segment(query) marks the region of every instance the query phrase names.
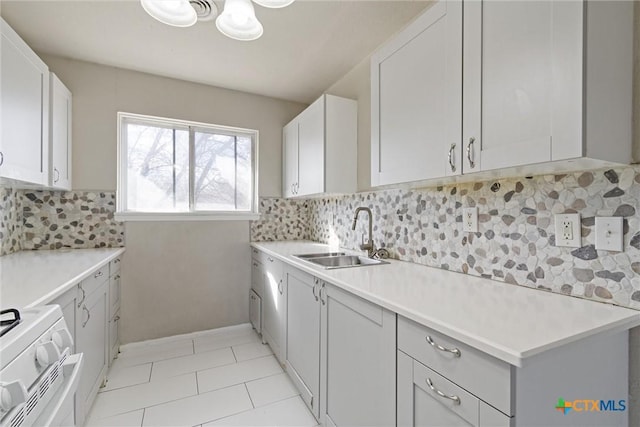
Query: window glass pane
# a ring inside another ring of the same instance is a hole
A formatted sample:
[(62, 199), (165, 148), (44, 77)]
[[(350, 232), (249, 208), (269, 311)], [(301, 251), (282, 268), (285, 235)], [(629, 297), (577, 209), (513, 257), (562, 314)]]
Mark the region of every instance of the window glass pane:
[(237, 142), (237, 169), (236, 180), (237, 202), (237, 210), (250, 211), (252, 206), (252, 188), (253, 184), (252, 163), (252, 139), (248, 137), (238, 137)]
[(194, 198), (196, 210), (217, 211), (231, 211), (236, 210), (236, 141), (238, 137), (201, 131), (195, 131), (195, 167)]
[(189, 131), (130, 123), (126, 125), (127, 161), (127, 211), (163, 212), (189, 211)]

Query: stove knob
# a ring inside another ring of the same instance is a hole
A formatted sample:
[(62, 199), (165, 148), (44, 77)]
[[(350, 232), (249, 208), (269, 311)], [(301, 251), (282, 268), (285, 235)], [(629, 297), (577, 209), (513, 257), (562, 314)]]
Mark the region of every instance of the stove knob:
[(43, 367), (46, 367), (60, 359), (60, 353), (53, 341), (49, 341), (44, 343), (40, 344), (36, 347), (36, 360), (39, 365)]
[(10, 411), (14, 407), (26, 401), (27, 397), (27, 391), (22, 382), (18, 380), (8, 383), (0, 383), (0, 409), (6, 412)]
[(52, 333), (51, 339), (53, 343), (57, 346), (58, 350), (62, 352), (64, 349), (69, 348), (73, 345), (73, 339), (70, 333), (67, 329), (62, 329)]

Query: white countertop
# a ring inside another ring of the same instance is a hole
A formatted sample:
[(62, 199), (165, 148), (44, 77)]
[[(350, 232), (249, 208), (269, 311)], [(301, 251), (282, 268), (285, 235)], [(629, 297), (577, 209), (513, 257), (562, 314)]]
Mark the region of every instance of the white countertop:
[(125, 252), (125, 248), (101, 248), (97, 249), (73, 249), (24, 251), (0, 257), (0, 306), (4, 308), (24, 308), (47, 304), (87, 277), (94, 271)]
[(640, 312), (615, 306), (504, 283), (407, 262), (390, 260), (390, 264), (329, 270), (293, 257), (294, 254), (328, 252), (330, 246), (312, 242), (289, 241), (251, 243), (253, 247), (354, 294), (474, 347), (515, 366), (522, 366), (529, 357), (577, 340), (603, 332), (620, 332), (640, 325)]

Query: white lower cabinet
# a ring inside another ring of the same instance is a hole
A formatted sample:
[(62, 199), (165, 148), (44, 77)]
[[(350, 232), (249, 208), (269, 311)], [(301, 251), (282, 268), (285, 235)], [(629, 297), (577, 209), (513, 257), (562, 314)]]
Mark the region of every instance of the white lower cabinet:
[(120, 341), (119, 336), (120, 308), (121, 302), (121, 272), (120, 274), (121, 256), (110, 262), (109, 269), (109, 312), (108, 316), (109, 322), (108, 328), (109, 334), (108, 360), (110, 365), (117, 356), (119, 352)]
[(86, 295), (80, 305), (80, 309), (77, 313), (76, 336), (76, 352), (83, 352), (85, 361), (82, 375), (80, 379), (76, 396), (76, 421), (77, 425), (83, 425), (84, 419), (88, 413), (99, 389), (102, 385), (105, 379), (108, 363), (108, 317), (109, 309), (108, 290), (109, 286), (105, 276), (104, 281), (94, 289), (92, 293)]
[(302, 399), (316, 418), (320, 419), (320, 335), (321, 305), (319, 297), (321, 282), (316, 278), (299, 270), (287, 267), (284, 271), (287, 285), (287, 322), (286, 345), (286, 365), (287, 371), (301, 394)]
[(396, 315), (391, 312), (331, 285), (295, 268), (285, 267), (285, 275), (287, 286), (287, 327), (286, 368), (305, 403), (316, 418), (324, 425), (349, 426), (387, 426), (395, 424), (395, 361)]
[(396, 420), (395, 366), (396, 358), (396, 314), (329, 284), (323, 284), (320, 294), (322, 309), (321, 334), (321, 417), (320, 421), (326, 426), (385, 426), (394, 425)]
[(269, 344), (280, 363), (284, 363), (285, 358), (284, 353), (284, 346), (286, 322), (286, 301), (285, 288), (283, 278), (283, 262), (265, 254), (261, 254), (264, 273), (264, 291), (262, 297), (262, 338), (264, 342)]

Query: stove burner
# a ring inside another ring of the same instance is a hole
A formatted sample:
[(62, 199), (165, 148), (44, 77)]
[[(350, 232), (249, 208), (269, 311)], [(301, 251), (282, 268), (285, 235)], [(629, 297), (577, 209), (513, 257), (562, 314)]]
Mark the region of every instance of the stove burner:
[(14, 318), (10, 319), (0, 320), (0, 326), (4, 328), (0, 332), (0, 337), (4, 335), (19, 324), (21, 320), (20, 313), (17, 309), (8, 309), (0, 311), (0, 316), (7, 314), (12, 314)]

